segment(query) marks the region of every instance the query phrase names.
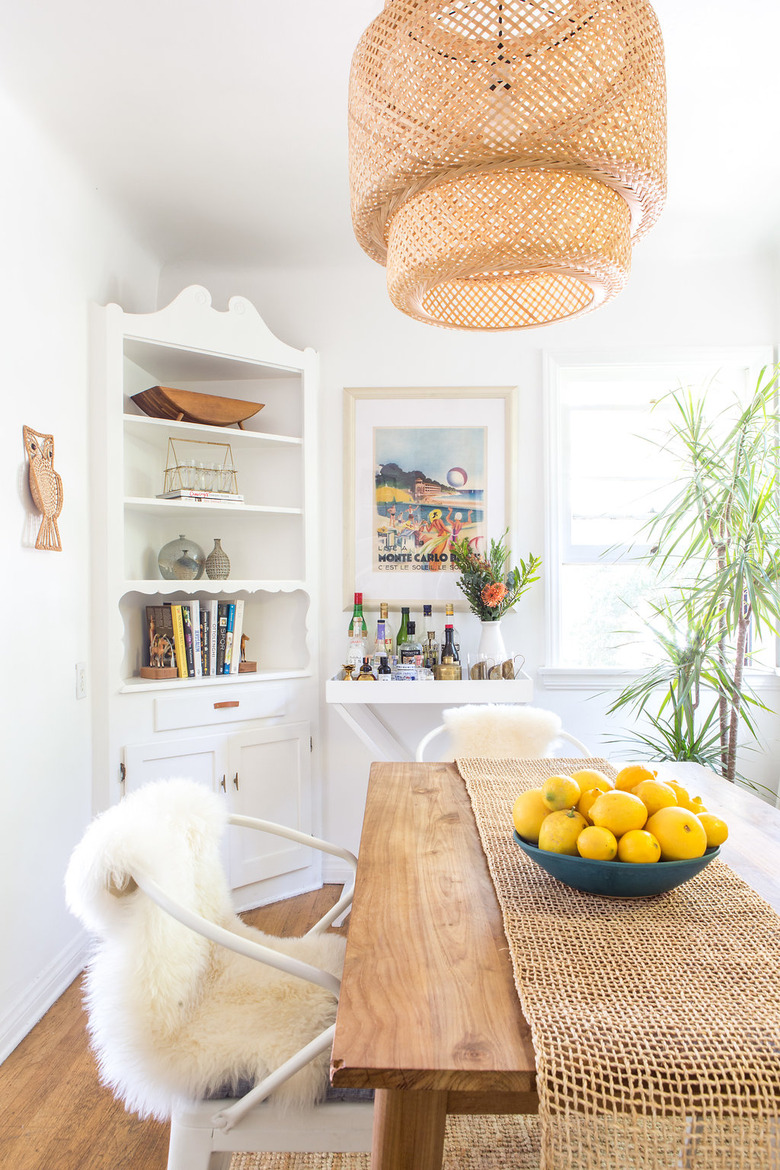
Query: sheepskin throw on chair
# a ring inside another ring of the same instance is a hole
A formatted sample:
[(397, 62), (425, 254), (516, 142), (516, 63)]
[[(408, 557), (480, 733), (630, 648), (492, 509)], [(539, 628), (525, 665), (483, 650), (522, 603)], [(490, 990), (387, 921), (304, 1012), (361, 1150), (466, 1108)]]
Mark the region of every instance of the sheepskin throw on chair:
[[(276, 939), (246, 925), (235, 915), (219, 849), (228, 820), (223, 800), (203, 786), (188, 780), (169, 780), (144, 786), (95, 819), (74, 851), (66, 875), (66, 899), (71, 910), (97, 938), (85, 981), (89, 1028), (102, 1079), (134, 1113), (165, 1119), (184, 1101), (211, 1096), (228, 1096), (242, 1085), (259, 1081), (335, 1020), (336, 1002), (331, 992), (216, 945), (174, 919), (138, 888), (131, 874), (147, 875), (180, 905), (232, 932), (340, 976), (345, 940), (334, 934), (325, 933), (294, 939)], [(274, 1099), (296, 1108), (315, 1103), (327, 1091), (327, 1054), (321, 1055), (278, 1089)]]
[(556, 713), (530, 706), (510, 704), (474, 704), (443, 710), (443, 721), (451, 740), (453, 759), (479, 757), (496, 759), (543, 757), (561, 731), (561, 721)]

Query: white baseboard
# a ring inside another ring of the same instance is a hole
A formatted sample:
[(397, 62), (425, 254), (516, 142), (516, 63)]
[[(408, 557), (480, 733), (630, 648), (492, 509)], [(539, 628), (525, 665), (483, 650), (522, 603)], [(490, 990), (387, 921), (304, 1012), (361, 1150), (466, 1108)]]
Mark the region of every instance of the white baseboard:
[(352, 869), (346, 864), (336, 857), (328, 856), (323, 860), (323, 874), (322, 876), (323, 884), (333, 884), (342, 885), (352, 881), (354, 874)]
[(12, 1052), (84, 968), (88, 952), (88, 943), (86, 935), (81, 933), (52, 962), (14, 1004), (0, 1016), (0, 1064)]

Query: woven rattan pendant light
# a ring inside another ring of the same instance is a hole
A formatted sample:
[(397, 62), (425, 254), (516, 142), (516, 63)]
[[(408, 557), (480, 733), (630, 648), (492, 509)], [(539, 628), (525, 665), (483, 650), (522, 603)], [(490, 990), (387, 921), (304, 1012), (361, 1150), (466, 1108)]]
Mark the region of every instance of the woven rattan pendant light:
[(589, 311), (616, 295), (628, 279), (633, 241), (646, 232), (659, 216), (665, 197), (665, 90), (663, 44), (656, 16), (647, 0), (390, 0), (364, 33), (353, 56), (350, 84), (350, 177), (353, 226), (359, 243), (372, 258), (386, 265), (389, 296), (398, 309), (423, 322), (464, 329), (502, 330), (544, 325)]

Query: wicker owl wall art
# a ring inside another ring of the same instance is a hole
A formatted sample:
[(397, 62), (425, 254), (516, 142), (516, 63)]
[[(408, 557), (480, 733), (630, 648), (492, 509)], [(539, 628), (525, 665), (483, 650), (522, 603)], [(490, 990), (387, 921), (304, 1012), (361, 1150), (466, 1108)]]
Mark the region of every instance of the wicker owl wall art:
[(24, 424), (23, 429), (24, 442), (29, 461), (29, 486), (36, 508), (43, 514), (35, 545), (36, 550), (63, 551), (57, 521), (63, 507), (63, 488), (61, 476), (53, 469), (54, 445), (53, 436), (39, 433)]

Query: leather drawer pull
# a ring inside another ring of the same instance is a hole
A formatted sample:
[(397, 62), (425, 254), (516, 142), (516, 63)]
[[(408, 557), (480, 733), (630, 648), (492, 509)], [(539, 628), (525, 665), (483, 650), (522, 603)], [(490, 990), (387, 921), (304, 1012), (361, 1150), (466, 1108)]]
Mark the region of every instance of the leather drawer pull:
[(231, 708), (236, 708), (240, 706), (240, 701), (235, 700), (233, 701), (229, 701), (215, 702), (213, 705), (214, 709)]

